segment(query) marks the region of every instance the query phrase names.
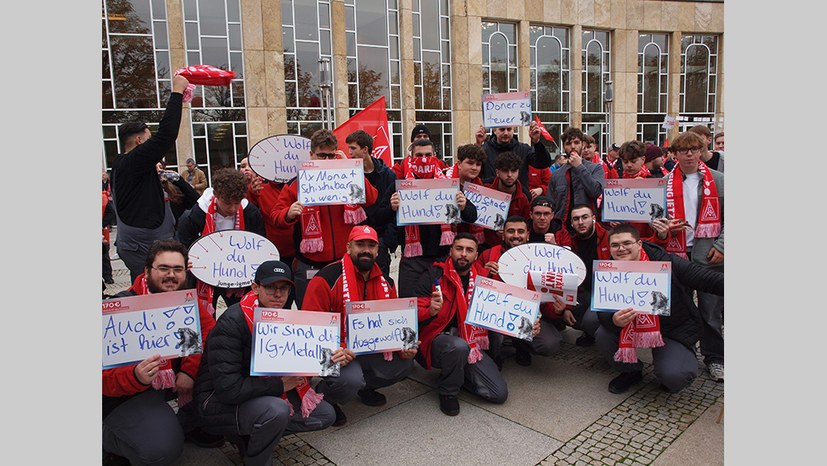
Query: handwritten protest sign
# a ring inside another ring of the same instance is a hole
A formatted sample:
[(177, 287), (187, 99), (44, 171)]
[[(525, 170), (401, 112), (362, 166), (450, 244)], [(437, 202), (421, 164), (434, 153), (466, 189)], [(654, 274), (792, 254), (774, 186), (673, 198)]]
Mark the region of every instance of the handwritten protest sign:
[(483, 125), (487, 128), (514, 126), (529, 126), (531, 121), (531, 103), (530, 92), (513, 92), (509, 93), (504, 93), (484, 94), (482, 99), (483, 111)]
[(190, 246), (188, 254), (189, 258), (192, 263), (192, 273), (201, 281), (211, 285), (226, 288), (237, 288), (249, 286), (252, 282), (256, 270), (261, 263), (270, 260), (279, 260), (280, 255), (275, 245), (268, 239), (255, 233), (238, 230), (222, 230), (200, 237)]
[(346, 308), (348, 324), (347, 339), (347, 347), (357, 354), (374, 353), (385, 351), (407, 350), (416, 348), (418, 339), (418, 319), (416, 298), (400, 298), (395, 299), (363, 301), (346, 303)]
[(595, 311), (603, 311), (612, 312), (632, 306), (637, 311), (652, 314), (666, 316), (670, 315), (671, 297), (671, 262), (647, 261), (617, 261), (595, 260), (593, 268), (594, 272), (591, 309)]
[(340, 347), (340, 314), (334, 313), (261, 308), (254, 309), (254, 333), (253, 350), (250, 376), (271, 375), (338, 376), (340, 372), (340, 364), (332, 362), (332, 353)]
[(528, 272), (528, 278), (527, 289), (539, 292), (541, 302), (555, 302), (557, 296), (567, 305), (572, 305), (576, 304), (577, 290), (579, 283), (579, 277), (575, 274), (555, 272), (544, 272), (532, 270)]
[(475, 224), (495, 231), (502, 229), (507, 218), (511, 200), (511, 195), (494, 189), (471, 183), (465, 183), (463, 192), (468, 201), (472, 202), (477, 210), (477, 219)]
[(674, 127), (676, 123), (677, 117), (672, 115), (666, 115), (662, 124), (662, 128), (667, 130), (671, 130)]
[(529, 341), (533, 340), (533, 326), (538, 317), (540, 301), (539, 293), (528, 290), (484, 277), (478, 277), (475, 283), (473, 295), (469, 304), (465, 323), (482, 327), (510, 336)]
[(284, 134), (271, 136), (263, 139), (254, 145), (248, 153), (248, 161), (251, 169), (258, 175), (268, 180), (279, 182), (286, 182), (296, 177), (298, 173), (298, 165), (300, 161), (310, 161), (310, 139), (298, 135)]
[(606, 180), (603, 191), (602, 218), (604, 222), (612, 221), (625, 222), (638, 222), (649, 223), (666, 216), (666, 178), (651, 178), (647, 179), (616, 179)]
[(298, 200), (305, 205), (325, 205), (362, 204), (366, 203), (363, 164), (363, 159), (336, 159), (334, 160), (313, 160), (300, 163), (298, 177)]
[(503, 281), (509, 284), (523, 288), (527, 287), (527, 278), (529, 271), (554, 272), (573, 274), (578, 275), (578, 286), (586, 278), (586, 268), (582, 260), (570, 250), (563, 247), (546, 243), (530, 243), (510, 248), (504, 252), (498, 261), (499, 274)]
[(162, 358), (176, 358), (202, 353), (202, 343), (200, 322), (195, 289), (177, 291), (102, 300), (102, 368), (106, 369), (136, 363), (159, 353)]
[(456, 194), (459, 190), (459, 179), (418, 179), (416, 180), (395, 180), (396, 188), (400, 198), (400, 203), (397, 213), (397, 225), (434, 224), (451, 224), (460, 222), (460, 212), (456, 199)]

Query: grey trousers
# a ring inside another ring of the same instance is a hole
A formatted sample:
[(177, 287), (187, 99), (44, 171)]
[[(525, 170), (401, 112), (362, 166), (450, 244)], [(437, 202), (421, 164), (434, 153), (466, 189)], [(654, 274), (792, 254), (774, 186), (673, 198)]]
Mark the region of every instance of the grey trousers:
[[(664, 346), (652, 349), (654, 373), (659, 382), (665, 386), (670, 392), (678, 392), (690, 384), (698, 376), (698, 363), (695, 353), (679, 342), (663, 336)], [(621, 372), (642, 371), (643, 364), (639, 361), (635, 363), (623, 363), (614, 361), (614, 355), (618, 348), (619, 336), (601, 326), (596, 333), (596, 343), (599, 351), (614, 369)]]
[(578, 291), (577, 297), (578, 303), (573, 307), (572, 312), (576, 320), (576, 322), (573, 328), (580, 330), (590, 336), (594, 337), (595, 333), (600, 325), (596, 312), (590, 311), (591, 299), (591, 290), (585, 291)]
[(487, 354), (483, 353), (482, 359), (474, 364), (469, 364), (467, 359), (471, 349), (466, 341), (456, 336), (443, 333), (436, 336), (431, 345), (431, 365), (442, 370), (438, 380), (438, 392), (443, 395), (458, 395), (461, 387), (490, 402), (500, 404), (507, 400), (508, 392), (506, 382), (502, 377), (495, 363)]
[(169, 202), (165, 203), (165, 217), (163, 223), (155, 229), (140, 228), (127, 225), (118, 217), (117, 224), (117, 232), (115, 241), (117, 254), (130, 271), (130, 285), (144, 270), (149, 248), (154, 241), (161, 239), (173, 239), (175, 234), (174, 217), (169, 206)]
[(247, 444), (244, 460), (245, 466), (268, 466), (273, 464), (272, 459), (274, 450), (286, 430), (290, 416), (289, 414), (290, 408), (280, 397), (270, 396), (262, 396), (247, 401), (237, 406), (238, 435), (250, 437)]
[(168, 465), (175, 461), (183, 452), (184, 434), (174, 411), (166, 402), (163, 391), (150, 389), (134, 396), (114, 409), (103, 421), (103, 449), (108, 452), (125, 457), (134, 465)]
[(356, 397), (359, 391), (365, 389), (375, 389), (390, 386), (406, 378), (413, 369), (413, 359), (405, 360), (396, 353), (391, 361), (385, 361), (381, 353), (359, 355), (346, 366), (342, 367), (339, 377), (326, 377), (316, 386), (316, 391), (325, 395), (325, 399), (333, 403), (344, 404)]
[[(704, 356), (705, 365), (724, 362), (724, 343), (723, 330), (724, 308), (724, 297), (704, 292), (698, 290), (698, 308), (703, 322), (701, 327), (700, 342), (700, 352)], [(709, 249), (708, 240), (689, 250), (689, 256), (694, 262), (712, 270), (724, 273), (724, 265), (709, 265), (706, 259)]]
[(533, 354), (544, 356), (550, 356), (559, 351), (561, 344), (562, 336), (559, 330), (549, 321), (541, 318), (540, 332), (529, 342), (492, 331), (488, 331), (489, 343), (489, 350), (486, 352), (493, 358), (501, 357), (503, 343), (506, 338), (511, 339), (514, 346), (524, 348)]

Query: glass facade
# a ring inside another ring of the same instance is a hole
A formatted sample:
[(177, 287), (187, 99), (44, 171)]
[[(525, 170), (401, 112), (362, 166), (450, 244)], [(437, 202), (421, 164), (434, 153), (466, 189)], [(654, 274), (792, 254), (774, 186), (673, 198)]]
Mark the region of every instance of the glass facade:
[[(569, 28), (538, 25), (532, 25), (530, 31), (530, 74), (532, 101), (532, 109), (556, 141), (561, 141), (560, 136), (570, 122), (570, 49), (569, 36), (570, 32)], [(552, 145), (552, 149), (559, 151), (559, 147)]]
[(663, 129), (662, 124), (667, 114), (668, 94), (669, 50), (669, 36), (664, 33), (639, 34), (638, 47), (637, 115), (637, 139), (645, 143), (654, 143), (658, 145), (663, 145), (668, 133)]
[(606, 83), (611, 80), (611, 52), (610, 33), (606, 31), (589, 30), (584, 29), (582, 35), (582, 109), (583, 131), (596, 139), (599, 152), (604, 152), (610, 143), (609, 138), (609, 110), (604, 92)]
[(483, 21), (481, 30), (482, 53), (483, 94), (490, 93), (518, 92), (518, 58), (517, 35), (517, 25), (511, 23)]
[(707, 124), (714, 132), (714, 116), (716, 109), (718, 61), (718, 40), (716, 35), (684, 35), (681, 42), (680, 113), (678, 117), (678, 124), (681, 129), (699, 124)]

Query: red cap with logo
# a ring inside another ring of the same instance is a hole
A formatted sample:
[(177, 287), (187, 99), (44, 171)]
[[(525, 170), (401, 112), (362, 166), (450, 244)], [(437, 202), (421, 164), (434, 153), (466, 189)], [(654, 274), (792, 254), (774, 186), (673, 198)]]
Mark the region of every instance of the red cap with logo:
[(377, 232), (372, 228), (368, 226), (364, 225), (354, 226), (351, 231), (348, 238), (348, 242), (352, 241), (367, 240), (372, 240), (378, 243), (379, 242)]

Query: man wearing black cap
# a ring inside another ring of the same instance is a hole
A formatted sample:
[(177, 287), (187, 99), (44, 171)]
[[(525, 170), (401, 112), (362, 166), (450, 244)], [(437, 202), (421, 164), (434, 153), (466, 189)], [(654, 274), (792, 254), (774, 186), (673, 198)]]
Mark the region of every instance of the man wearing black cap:
[(530, 215), (529, 234), (528, 243), (535, 243), (567, 244), (566, 240), (560, 236), (565, 236), (565, 230), (561, 228), (554, 230), (552, 228), (552, 221), (554, 217), (554, 211), (552, 207), (551, 200), (545, 196), (537, 196), (531, 201)]
[(604, 171), (604, 179), (611, 179), (622, 178), (622, 172), (623, 168), (622, 163), (619, 158), (619, 154), (620, 146), (616, 143), (612, 143), (607, 153), (602, 158), (602, 163)]
[(332, 354), (333, 361), (342, 364), (339, 377), (327, 377), (316, 387), (333, 405), (336, 410), (336, 426), (343, 425), (347, 419), (338, 404), (344, 404), (358, 395), (362, 402), (369, 406), (383, 406), (386, 402), (386, 397), (375, 389), (389, 386), (406, 378), (413, 369), (413, 359), (417, 352), (416, 348), (387, 354), (373, 353), (356, 356), (354, 352), (347, 348), (347, 322), (346, 303), (354, 301), (396, 299), (397, 293), (392, 282), (384, 276), (376, 263), (379, 245), (377, 233), (372, 227), (360, 225), (352, 228), (347, 245), (347, 252), (341, 259), (323, 268), (309, 282), (303, 309), (315, 311), (339, 313), (342, 317), (341, 348)]
[(116, 245), (118, 255), (130, 271), (132, 282), (143, 270), (144, 262), (151, 244), (157, 239), (172, 239), (174, 234), (174, 217), (167, 201), (166, 202), (156, 166), (174, 145), (177, 137), (181, 120), (183, 95), (189, 83), (185, 77), (178, 75), (172, 79), (172, 89), (164, 115), (159, 124), (158, 131), (153, 135), (144, 122), (128, 122), (120, 125), (118, 131), (124, 152), (116, 156), (112, 165), (111, 184), (118, 229)]
[(251, 291), (221, 314), (206, 343), (195, 388), (195, 397), (201, 429), (211, 433), (224, 435), (236, 444), (246, 465), (271, 465), (273, 452), (284, 433), (304, 432), (324, 429), (335, 421), (335, 412), (331, 405), (317, 396), (310, 386), (309, 378), (298, 376), (262, 377), (250, 375), (253, 334), (254, 308), (283, 309), (294, 285), (290, 266), (280, 261), (265, 261), (256, 270)]
[(417, 124), (413, 129), (411, 135), (411, 143), (418, 139), (422, 138), (430, 140), (431, 136), (430, 130), (423, 124)]

